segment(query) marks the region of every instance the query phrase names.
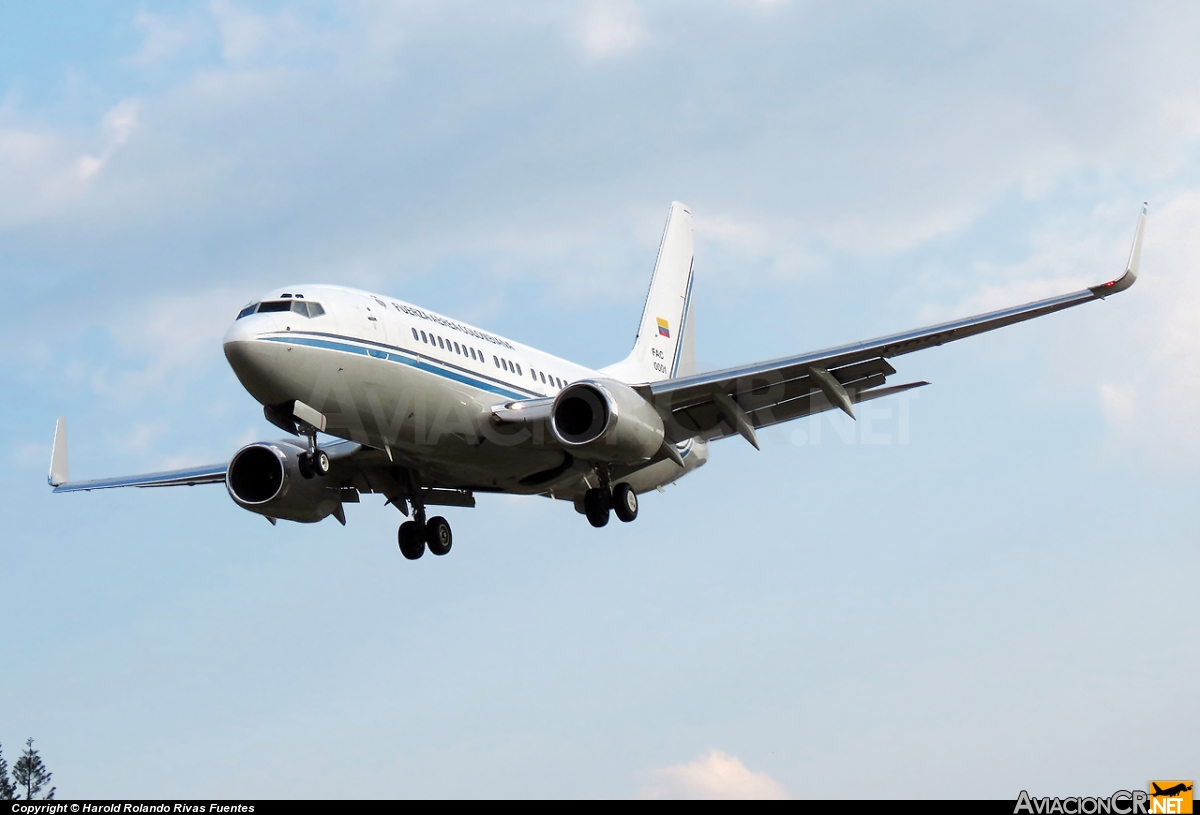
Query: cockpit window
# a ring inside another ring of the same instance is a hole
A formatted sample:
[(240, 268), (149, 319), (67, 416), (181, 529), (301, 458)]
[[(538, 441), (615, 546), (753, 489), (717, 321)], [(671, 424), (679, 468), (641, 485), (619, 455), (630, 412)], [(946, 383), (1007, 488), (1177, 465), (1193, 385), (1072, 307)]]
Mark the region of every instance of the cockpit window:
[(239, 315), (239, 319), (252, 313), (286, 312), (290, 311), (309, 318), (324, 315), (325, 311), (319, 303), (294, 299), (288, 300), (267, 301), (247, 307)]
[(240, 319), (254, 313), (258, 307), (259, 303), (252, 303), (241, 310), (238, 315), (236, 319)]

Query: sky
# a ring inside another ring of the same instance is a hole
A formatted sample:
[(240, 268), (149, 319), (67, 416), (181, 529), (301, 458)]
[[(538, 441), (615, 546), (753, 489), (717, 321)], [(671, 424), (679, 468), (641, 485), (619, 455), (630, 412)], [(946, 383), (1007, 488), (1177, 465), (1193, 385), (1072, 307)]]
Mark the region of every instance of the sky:
[[(1100, 795), (1199, 772), (1200, 517), (1200, 8), (1193, 3), (614, 0), (539, 2), (115, 2), (86, 5), (46, 0), (0, 5), (0, 278), (8, 305), (0, 325), (0, 494), (6, 520), (0, 539), (0, 742), (9, 760), (33, 736), (62, 797), (988, 797)], [(624, 357), (632, 342), (669, 202), (683, 200), (695, 213), (697, 357), (710, 368), (780, 357), (1079, 289), (1121, 273), (1142, 201), (1150, 207), (1139, 284), (1120, 297), (895, 360), (896, 382), (928, 380), (933, 386), (859, 407), (859, 422), (827, 414), (763, 432), (761, 453), (735, 437), (714, 445), (709, 465), (643, 502), (638, 521), (594, 530), (568, 503), (482, 495), (475, 510), (451, 510), (455, 551), (409, 563), (396, 550), (397, 512), (375, 496), (348, 510), (349, 525), (270, 523), (235, 506), (220, 486), (51, 495), (45, 481), (56, 417), (68, 416), (72, 477), (92, 478), (227, 460), (244, 443), (278, 436), (224, 362), (219, 339), (241, 306), (275, 286), (322, 281), (382, 292), (597, 368)]]

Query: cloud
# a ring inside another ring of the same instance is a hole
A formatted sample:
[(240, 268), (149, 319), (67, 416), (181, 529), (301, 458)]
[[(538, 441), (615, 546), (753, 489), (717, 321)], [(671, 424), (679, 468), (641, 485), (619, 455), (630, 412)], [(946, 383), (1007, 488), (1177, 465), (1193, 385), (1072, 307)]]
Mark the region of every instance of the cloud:
[(1194, 226), (1200, 222), (1200, 189), (1180, 193), (1148, 217), (1139, 284), (1122, 296), (1119, 334), (1120, 343), (1099, 387), (1099, 398), (1116, 443), (1135, 449), (1144, 457), (1167, 466), (1194, 469), (1200, 456), (1200, 369), (1200, 276), (1194, 272), (1200, 267), (1200, 235)]
[(133, 426), (124, 434), (114, 439), (114, 443), (119, 449), (137, 454), (144, 454), (151, 450), (156, 441), (170, 430), (170, 424), (160, 419), (153, 420), (141, 420), (134, 422)]
[(135, 27), (144, 34), (140, 49), (128, 60), (133, 64), (147, 68), (157, 66), (178, 55), (190, 46), (201, 40), (204, 35), (203, 27), (193, 20), (177, 19), (140, 10), (135, 13), (133, 21)]
[[(215, 364), (223, 362), (220, 340), (247, 297), (231, 289), (222, 288), (208, 291), (186, 292), (150, 296), (106, 315), (102, 327), (115, 343), (119, 362), (89, 370), (88, 377), (95, 391), (124, 404), (139, 402), (152, 392), (162, 396), (183, 390)], [(165, 429), (154, 423), (142, 423), (125, 442), (139, 453), (147, 450), (153, 439)]]
[(108, 162), (116, 151), (126, 143), (137, 127), (138, 117), (138, 100), (129, 99), (121, 102), (106, 112), (101, 121), (102, 149), (98, 155), (83, 155), (76, 161), (76, 171), (80, 181), (87, 181), (93, 178)]
[[(1029, 44), (1063, 31), (1064, 21), (957, 11), (948, 6), (907, 10), (905, 39), (889, 34), (893, 11), (849, 24), (817, 3), (779, 4), (769, 16), (723, 4), (696, 4), (686, 15), (632, 2), (590, 2), (565, 10), (533, 3), (518, 12), (470, 2), (439, 9), (416, 3), (346, 2), (318, 20), (307, 5), (276, 5), (268, 14), (229, 0), (215, 0), (199, 27), (215, 44), (204, 63), (115, 105), (89, 127), (67, 127), (9, 107), (0, 110), (0, 230), (14, 252), (60, 268), (87, 268), (109, 280), (100, 298), (214, 286), (313, 278), (400, 292), (415, 278), (452, 268), (512, 285), (529, 280), (570, 305), (640, 298), (667, 200), (681, 196), (697, 213), (698, 269), (730, 268), (746, 284), (836, 267), (841, 257), (896, 257), (963, 234), (996, 214), (997, 201), (1033, 206), (1054, 196), (1081, 173), (1102, 176), (1086, 194), (1110, 201), (1120, 197), (1104, 179), (1187, 176), (1200, 130), (1197, 85), (1200, 61), (1184, 34), (1197, 32), (1196, 16), (1151, 7), (1134, 28), (1098, 23), (1067, 38), (1060, 50)], [(955, 314), (1026, 299), (1089, 280), (1096, 267), (1054, 261), (1050, 243), (1033, 246), (1029, 263), (940, 275), (934, 303), (956, 302)], [(647, 43), (656, 34), (637, 71), (603, 71), (562, 52), (566, 35), (593, 59), (615, 58)], [(184, 22), (137, 15), (144, 36), (182, 47)], [(1109, 55), (1146, 51), (1170, 18), (1167, 47), (1111, 68)], [(1102, 239), (1084, 234), (1077, 248), (1105, 249)], [(1113, 109), (1130, 113), (1101, 127)]]
[(24, 469), (38, 467), (48, 467), (51, 454), (51, 445), (47, 444), (27, 442), (18, 445), (10, 451), (9, 460), (14, 466)]
[(223, 58), (230, 63), (243, 63), (254, 60), (267, 59), (277, 60), (284, 56), (311, 49), (318, 40), (316, 32), (286, 7), (275, 14), (261, 14), (227, 0), (212, 0), (209, 7), (220, 33)]
[(649, 799), (784, 799), (789, 797), (787, 791), (777, 782), (765, 773), (751, 771), (735, 756), (714, 749), (692, 762), (655, 770), (650, 773), (651, 780), (642, 790), (641, 797)]
[(594, 0), (585, 6), (579, 25), (578, 37), (586, 53), (592, 58), (603, 59), (617, 56), (627, 53), (645, 41), (646, 34), (641, 25), (641, 9), (634, 0)]
[[(1200, 276), (1193, 273), (1200, 265), (1200, 236), (1194, 226), (1200, 221), (1200, 189), (1182, 189), (1149, 210), (1139, 280), (1131, 290), (1103, 302), (1082, 307), (1091, 313), (1071, 331), (1065, 330), (1062, 318), (1047, 318), (1048, 344), (1038, 351), (1045, 363), (1044, 375), (1056, 390), (1088, 388), (1108, 427), (1107, 448), (1132, 450), (1145, 462), (1171, 469), (1194, 469), (1200, 458), (1200, 427), (1193, 418), (1200, 414)], [(976, 263), (969, 269), (933, 270), (920, 285), (929, 302), (918, 313), (922, 325), (972, 315), (1078, 290), (1116, 278), (1124, 271), (1139, 203), (1126, 198), (1085, 213), (1052, 217), (1025, 235), (1031, 245), (1021, 260), (1003, 264)], [(952, 298), (948, 294), (969, 285), (969, 292)]]
[(803, 223), (794, 218), (778, 214), (768, 215), (751, 212), (734, 212), (726, 210), (696, 215), (694, 226), (697, 249), (710, 265), (744, 269), (755, 268), (775, 278), (796, 278), (824, 265), (820, 253), (813, 248), (815, 235), (811, 224)]
[[(137, 128), (141, 106), (139, 100), (131, 98), (123, 100), (109, 108), (95, 125), (83, 131), (54, 128), (29, 120), (11, 107), (0, 107), (0, 185), (6, 192), (0, 199), (0, 230), (71, 220), (85, 211), (93, 181), (109, 161), (130, 139)], [(117, 210), (112, 216), (123, 219), (129, 213)]]

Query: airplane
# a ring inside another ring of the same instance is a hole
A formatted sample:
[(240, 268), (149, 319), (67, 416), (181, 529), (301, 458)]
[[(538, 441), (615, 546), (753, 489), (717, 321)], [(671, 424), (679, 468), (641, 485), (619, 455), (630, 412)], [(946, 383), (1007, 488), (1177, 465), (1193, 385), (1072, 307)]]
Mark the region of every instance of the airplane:
[(1151, 782), (1154, 791), (1151, 793), (1152, 797), (1173, 797), (1178, 795), (1183, 792), (1190, 791), (1193, 787), (1185, 782), (1178, 783), (1164, 790), (1155, 783)]
[(687, 205), (671, 204), (635, 342), (627, 358), (598, 371), (388, 296), (328, 285), (295, 285), (275, 290), (241, 309), (222, 340), (225, 357), (243, 386), (288, 438), (247, 444), (221, 464), (142, 475), (72, 482), (69, 477), (65, 416), (56, 425), (49, 479), (55, 493), (126, 487), (155, 487), (224, 483), (234, 503), (271, 521), (316, 522), (332, 516), (345, 526), (344, 504), (359, 502), (361, 493), (381, 494), (407, 518), (398, 528), (398, 546), (406, 559), (449, 553), (453, 534), (444, 516), (427, 516), (428, 507), (474, 507), (476, 492), (536, 495), (572, 502), (594, 527), (605, 527), (613, 512), (622, 523), (637, 518), (640, 494), (670, 484), (708, 462), (710, 443), (736, 434), (758, 449), (756, 430), (837, 407), (853, 418), (854, 405), (927, 385), (923, 380), (886, 386), (895, 371), (889, 359), (1108, 297), (1132, 287), (1138, 274), (1146, 211), (1143, 204), (1125, 273), (1109, 282), (1027, 304), (861, 342), (710, 372), (697, 372), (694, 358), (692, 214)]

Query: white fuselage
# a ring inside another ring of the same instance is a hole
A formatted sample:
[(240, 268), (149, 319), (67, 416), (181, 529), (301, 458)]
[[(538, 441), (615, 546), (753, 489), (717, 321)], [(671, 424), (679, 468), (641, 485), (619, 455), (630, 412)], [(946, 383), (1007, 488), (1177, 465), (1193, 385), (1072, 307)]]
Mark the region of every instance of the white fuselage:
[[(491, 423), (493, 407), (511, 402), (554, 397), (565, 385), (582, 380), (613, 378), (612, 376), (394, 299), (343, 287), (306, 285), (272, 291), (262, 302), (303, 304), (291, 310), (253, 313), (237, 318), (223, 339), (226, 356), (243, 385), (263, 406), (281, 406), (298, 399), (326, 415), (328, 434), (384, 451), (416, 468), (427, 485), (531, 494), (538, 493), (574, 500), (597, 481), (591, 467), (573, 460), (553, 439), (536, 430), (504, 431)], [(688, 440), (678, 445), (685, 467), (665, 459), (621, 475), (640, 493), (668, 483), (704, 463), (708, 454), (704, 442)]]

